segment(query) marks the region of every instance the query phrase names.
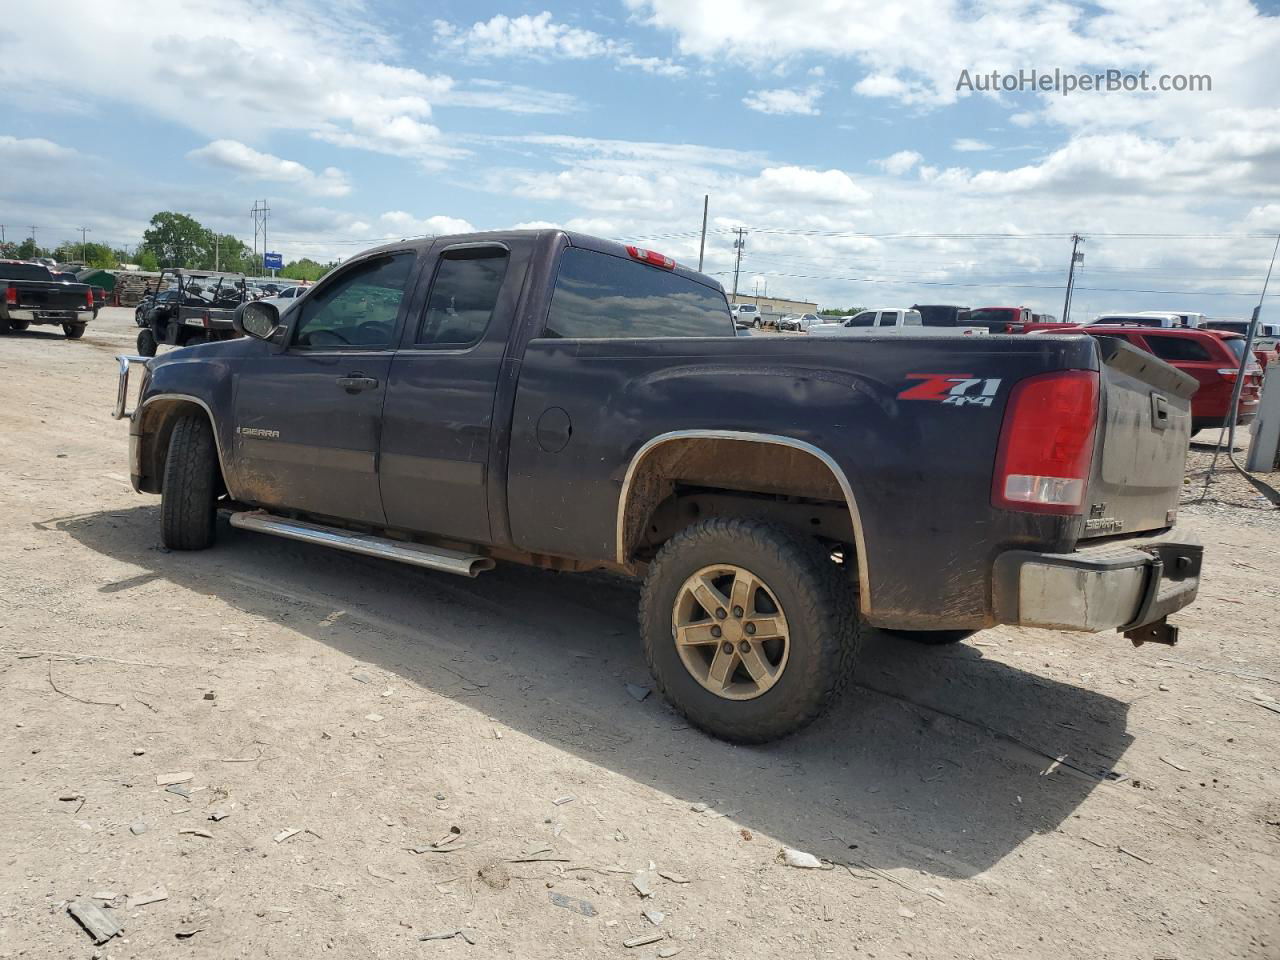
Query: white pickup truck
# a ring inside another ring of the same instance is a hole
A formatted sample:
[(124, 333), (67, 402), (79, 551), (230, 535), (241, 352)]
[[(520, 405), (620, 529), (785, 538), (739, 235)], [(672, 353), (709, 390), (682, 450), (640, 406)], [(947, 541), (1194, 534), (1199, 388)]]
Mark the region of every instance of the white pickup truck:
[(820, 324), (810, 328), (809, 335), (823, 337), (880, 336), (892, 333), (920, 336), (986, 335), (989, 331), (984, 327), (925, 327), (920, 311), (904, 307), (869, 308), (836, 324)]

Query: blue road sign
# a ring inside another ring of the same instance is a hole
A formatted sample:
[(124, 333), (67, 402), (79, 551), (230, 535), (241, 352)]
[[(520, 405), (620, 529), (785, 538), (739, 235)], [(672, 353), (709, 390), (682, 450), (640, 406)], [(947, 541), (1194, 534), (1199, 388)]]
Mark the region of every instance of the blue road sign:
[(281, 269), (283, 266), (283, 259), (281, 254), (277, 253), (265, 252), (263, 255), (263, 265), (265, 269)]

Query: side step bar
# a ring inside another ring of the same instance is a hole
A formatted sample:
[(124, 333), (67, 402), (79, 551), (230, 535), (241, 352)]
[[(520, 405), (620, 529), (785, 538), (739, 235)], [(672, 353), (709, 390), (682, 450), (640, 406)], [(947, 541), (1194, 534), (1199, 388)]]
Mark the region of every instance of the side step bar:
[(230, 514), (230, 523), (234, 527), (324, 546), (358, 554), (392, 560), (430, 569), (474, 578), (480, 573), (495, 568), (495, 561), (487, 557), (444, 548), (404, 542), (312, 523), (278, 517), (264, 511), (242, 511)]

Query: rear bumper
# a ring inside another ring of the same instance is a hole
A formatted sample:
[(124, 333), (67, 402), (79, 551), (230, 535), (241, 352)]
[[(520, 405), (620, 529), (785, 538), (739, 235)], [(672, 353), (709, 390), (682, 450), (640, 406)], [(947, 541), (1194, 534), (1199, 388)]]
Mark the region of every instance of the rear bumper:
[(997, 622), (1034, 627), (1095, 632), (1111, 629), (1124, 631), (1157, 621), (1190, 604), (1197, 596), (1203, 548), (1194, 536), (1175, 527), (1153, 537), (1120, 539), (1062, 554), (1010, 550), (996, 560), (993, 581), (993, 601)]
[(81, 323), (86, 322), (93, 317), (93, 312), (90, 308), (61, 310), (57, 309), (42, 310), (23, 308), (9, 308), (6, 312), (7, 319), (17, 321), (23, 321), (33, 324), (48, 324)]

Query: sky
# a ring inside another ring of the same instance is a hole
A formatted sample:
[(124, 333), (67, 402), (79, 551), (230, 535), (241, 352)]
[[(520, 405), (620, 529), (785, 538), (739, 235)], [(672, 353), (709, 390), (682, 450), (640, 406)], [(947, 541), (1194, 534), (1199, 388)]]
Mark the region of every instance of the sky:
[[(0, 35), (0, 216), (8, 240), (35, 234), (42, 246), (80, 237), (133, 247), (155, 211), (178, 210), (251, 243), (253, 201), (268, 201), (270, 247), (286, 257), (327, 261), (402, 236), (555, 225), (646, 245), (696, 267), (704, 195), (711, 197), (704, 269), (732, 288), (735, 228), (746, 228), (738, 290), (817, 301), (823, 306), (1022, 305), (1060, 315), (1073, 232), (1085, 237), (1072, 317), (1113, 310), (1174, 309), (1243, 318), (1258, 300), (1280, 219), (1280, 6), (1232, 0), (965, 0), (920, 0), (902, 5), (864, 0), (602, 0), (588, 7), (447, 0), (66, 1), (24, 7)], [(1091, 74), (1111, 70), (1151, 76), (1208, 75), (1211, 89), (1192, 91), (983, 91), (975, 77), (1020, 72)]]

